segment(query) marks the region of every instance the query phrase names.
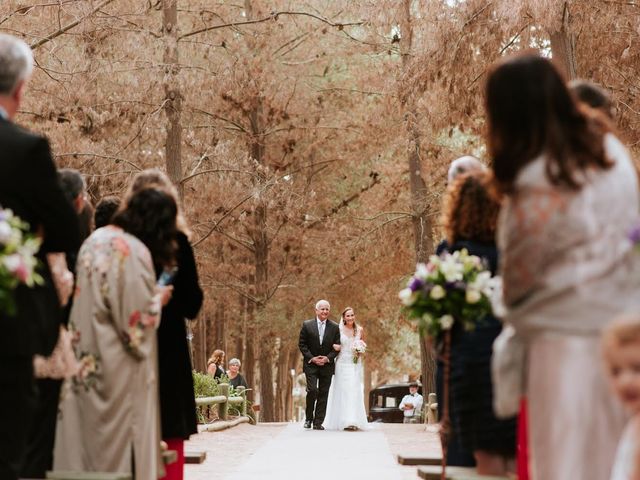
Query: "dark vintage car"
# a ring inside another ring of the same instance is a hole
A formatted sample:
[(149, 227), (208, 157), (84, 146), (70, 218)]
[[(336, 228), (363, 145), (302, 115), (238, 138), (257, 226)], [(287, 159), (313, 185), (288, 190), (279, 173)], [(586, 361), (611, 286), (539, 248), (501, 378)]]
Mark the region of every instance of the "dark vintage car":
[[(369, 398), (369, 421), (373, 422), (394, 423), (403, 423), (403, 412), (398, 408), (403, 397), (409, 393), (409, 387), (410, 383), (398, 383), (396, 384), (388, 384), (382, 385), (370, 391)], [(418, 392), (422, 395), (422, 387), (419, 385)]]

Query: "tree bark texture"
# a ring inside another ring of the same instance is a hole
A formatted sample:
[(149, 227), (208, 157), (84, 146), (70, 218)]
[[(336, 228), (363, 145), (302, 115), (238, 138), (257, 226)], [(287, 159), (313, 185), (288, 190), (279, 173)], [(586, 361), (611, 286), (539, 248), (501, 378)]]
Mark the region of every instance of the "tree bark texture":
[[(416, 262), (426, 262), (433, 251), (432, 224), (428, 214), (427, 187), (421, 161), (421, 140), (418, 128), (417, 110), (413, 102), (412, 94), (406, 92), (405, 109), (405, 117), (407, 137), (407, 151), (409, 171), (412, 208), (413, 215), (412, 220)], [(411, 0), (403, 0), (402, 8), (403, 12), (400, 34), (401, 32), (400, 48), (403, 69), (405, 73), (409, 69), (413, 37), (413, 32), (411, 12)], [(435, 377), (435, 362), (430, 348), (427, 348), (426, 338), (421, 335), (420, 343), (423, 392), (434, 391)]]
[(577, 65), (575, 51), (575, 43), (576, 39), (575, 34), (571, 33), (569, 27), (569, 10), (567, 2), (565, 2), (563, 8), (561, 29), (555, 31), (549, 32), (552, 55), (552, 59), (556, 66), (561, 70), (569, 81), (578, 77), (577, 72)]
[(166, 168), (168, 176), (178, 189), (181, 198), (183, 194), (182, 184), (181, 139), (182, 128), (181, 124), (182, 102), (182, 96), (180, 90), (178, 76), (179, 72), (177, 0), (163, 0), (163, 34), (165, 46), (163, 59), (164, 65), (164, 90), (165, 94), (164, 107), (167, 121), (166, 128), (165, 154)]

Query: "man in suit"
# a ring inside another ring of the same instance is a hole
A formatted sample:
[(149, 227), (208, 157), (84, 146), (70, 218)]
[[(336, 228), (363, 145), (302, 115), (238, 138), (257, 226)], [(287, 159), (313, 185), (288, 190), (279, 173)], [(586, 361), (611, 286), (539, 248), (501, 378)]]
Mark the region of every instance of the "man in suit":
[(30, 423), (37, 400), (37, 392), (33, 376), (33, 354), (49, 355), (56, 344), (62, 313), (45, 257), (45, 253), (72, 251), (79, 247), (79, 230), (77, 217), (64, 196), (58, 183), (56, 169), (51, 157), (48, 141), (15, 125), (12, 121), (20, 106), (25, 86), (34, 66), (30, 46), (12, 35), (0, 34), (0, 205), (11, 210), (30, 225), (31, 230), (42, 238), (43, 244), (38, 255), (41, 261), (40, 271), (45, 283), (32, 289), (21, 285), (14, 291), (17, 313), (11, 316), (0, 312), (0, 422), (2, 430), (0, 437), (0, 479), (17, 480), (22, 464), (28, 461), (24, 459)]
[(338, 324), (328, 319), (330, 311), (330, 304), (325, 300), (319, 300), (315, 306), (316, 318), (304, 321), (299, 335), (299, 348), (304, 358), (303, 363), (307, 386), (306, 407), (306, 416), (304, 428), (312, 428), (316, 430), (323, 430), (322, 424), (325, 417), (329, 390), (335, 367), (334, 361), (338, 353), (333, 347), (334, 343), (340, 345), (340, 332)]

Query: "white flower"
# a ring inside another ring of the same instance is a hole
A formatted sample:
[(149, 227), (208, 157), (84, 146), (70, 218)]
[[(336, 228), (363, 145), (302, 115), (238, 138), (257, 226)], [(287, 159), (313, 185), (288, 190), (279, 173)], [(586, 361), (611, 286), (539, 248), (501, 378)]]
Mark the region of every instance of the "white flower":
[(481, 271), (476, 277), (474, 281), (470, 283), (469, 287), (474, 290), (482, 292), (492, 291), (491, 272), (487, 271)]
[(6, 268), (11, 272), (15, 272), (19, 269), (22, 264), (22, 257), (18, 254), (12, 254), (7, 256), (2, 260)]
[(452, 326), (454, 322), (454, 318), (450, 315), (445, 315), (439, 318), (441, 328), (444, 330), (449, 330)]
[(413, 302), (415, 298), (414, 297), (414, 292), (409, 288), (405, 288), (399, 292), (399, 297), (401, 301), (404, 305), (408, 306), (412, 305)]
[(416, 277), (422, 280), (426, 280), (427, 277), (429, 273), (429, 271), (426, 264), (422, 263), (418, 263), (416, 266), (415, 278)]
[(434, 300), (439, 300), (445, 297), (446, 296), (446, 292), (444, 288), (440, 285), (436, 285), (431, 289), (430, 293), (430, 297)]
[(459, 281), (463, 279), (463, 265), (457, 261), (457, 257), (451, 255), (442, 262), (440, 266), (440, 270), (444, 276), (447, 282), (454, 282)]
[(12, 231), (11, 227), (7, 222), (3, 221), (1, 222), (0, 223), (0, 243), (6, 245), (11, 239), (12, 235)]
[(474, 304), (480, 301), (482, 297), (481, 292), (475, 289), (469, 288), (466, 292), (465, 298), (467, 303), (472, 304)]
[(428, 313), (424, 313), (421, 317), (426, 326), (432, 325), (433, 319), (432, 315)]

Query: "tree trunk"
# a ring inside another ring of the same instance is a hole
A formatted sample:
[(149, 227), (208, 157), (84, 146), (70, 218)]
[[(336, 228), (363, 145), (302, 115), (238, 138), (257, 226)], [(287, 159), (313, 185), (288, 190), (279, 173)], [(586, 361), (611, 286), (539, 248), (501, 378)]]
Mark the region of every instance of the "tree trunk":
[[(412, 221), (416, 262), (426, 262), (433, 249), (432, 226), (431, 220), (428, 214), (427, 188), (421, 161), (421, 141), (418, 126), (417, 111), (411, 94), (407, 93), (402, 95), (405, 99), (404, 105), (407, 136), (407, 150), (410, 178), (411, 199), (413, 216)], [(411, 0), (403, 0), (403, 20), (401, 26), (401, 35), (400, 48), (403, 69), (407, 70), (409, 66), (413, 35), (411, 12)], [(426, 347), (426, 338), (421, 335), (420, 341), (422, 381), (424, 391), (430, 392), (435, 383), (435, 362), (430, 349)]]
[(281, 343), (279, 348), (277, 366), (278, 364), (277, 374), (276, 389), (275, 393), (276, 397), (276, 421), (287, 421), (287, 406), (286, 401), (287, 393), (290, 389), (290, 381), (289, 354), (290, 348), (283, 345), (282, 343), (282, 339), (280, 339)]
[(549, 33), (552, 53), (552, 59), (556, 66), (561, 70), (568, 80), (577, 79), (577, 65), (575, 51), (575, 35), (569, 32), (569, 11), (567, 2), (565, 2), (563, 8), (562, 24), (559, 31), (554, 31)]
[(247, 302), (246, 305), (247, 327), (245, 329), (245, 356), (244, 366), (245, 377), (249, 389), (252, 389), (248, 393), (249, 400), (254, 401), (255, 397), (254, 393), (256, 389), (255, 372), (255, 305), (251, 302)]
[(167, 174), (178, 189), (181, 197), (183, 193), (182, 185), (181, 142), (181, 124), (182, 98), (178, 81), (179, 66), (178, 45), (177, 0), (163, 0), (163, 32), (165, 47), (163, 60), (165, 65), (164, 88), (165, 93), (164, 108), (167, 120), (165, 150)]

